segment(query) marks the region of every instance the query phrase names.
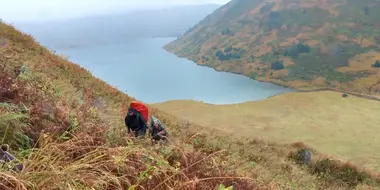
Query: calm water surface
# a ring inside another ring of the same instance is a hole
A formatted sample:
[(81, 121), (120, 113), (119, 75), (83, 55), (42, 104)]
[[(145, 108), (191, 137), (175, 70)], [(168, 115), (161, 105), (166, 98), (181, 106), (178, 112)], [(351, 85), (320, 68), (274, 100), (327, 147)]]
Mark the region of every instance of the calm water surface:
[(170, 100), (187, 99), (191, 99), (213, 104), (229, 104), (264, 99), (270, 96), (286, 92), (293, 91), (292, 90), (271, 84), (256, 81), (244, 76), (229, 73), (217, 72), (210, 68), (198, 66), (193, 62), (183, 58), (179, 58), (161, 48), (175, 38), (152, 38), (150, 39), (136, 39), (121, 44), (107, 45), (88, 47), (79, 47), (68, 49), (54, 49), (58, 52), (68, 56), (70, 60), (84, 67), (101, 79), (134, 97), (147, 103), (156, 103)]

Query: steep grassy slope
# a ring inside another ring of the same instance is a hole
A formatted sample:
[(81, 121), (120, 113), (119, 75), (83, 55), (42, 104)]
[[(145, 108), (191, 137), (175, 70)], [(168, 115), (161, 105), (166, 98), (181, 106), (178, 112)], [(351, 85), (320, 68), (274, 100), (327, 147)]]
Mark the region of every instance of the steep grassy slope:
[(267, 81), (304, 90), (326, 87), (343, 90), (379, 94), (380, 90), (379, 80), (380, 74), (380, 68), (371, 66), (380, 58), (380, 26), (379, 22), (380, 16), (380, 2), (376, 0), (305, 0), (233, 0), (210, 15), (178, 39), (165, 46), (166, 49), (182, 57), (186, 57), (202, 65), (212, 67), (220, 71), (226, 71), (243, 74), (252, 78), (263, 81)]
[(26, 166), (21, 173), (7, 172), (3, 166), (0, 173), (0, 189), (170, 189), (212, 189), (220, 184), (233, 185), (239, 189), (251, 189), (256, 182), (232, 177), (240, 175), (231, 170), (223, 169), (222, 162), (214, 162), (218, 158), (223, 159), (224, 152), (208, 153), (200, 149), (194, 149), (191, 142), (195, 133), (188, 129), (186, 135), (180, 129), (188, 125), (196, 129), (197, 127), (158, 111), (152, 108), (152, 112), (167, 125), (172, 135), (182, 137), (172, 139), (173, 145), (166, 147), (151, 147), (149, 143), (144, 141), (140, 142), (126, 137), (123, 119), (127, 106), (133, 99), (113, 88), (102, 81), (93, 77), (89, 72), (53, 54), (33, 41), (31, 37), (25, 35), (4, 24), (0, 23), (0, 131), (2, 142), (10, 144), (14, 154)]
[(380, 103), (376, 101), (350, 96), (347, 98), (343, 98), (341, 93), (326, 91), (320, 92), (296, 93), (290, 93), (277, 96), (262, 101), (228, 105), (213, 105), (190, 101), (172, 101), (155, 105), (160, 109), (169, 111), (169, 113), (179, 116), (197, 123), (203, 126), (213, 127), (238, 136), (247, 136), (285, 143), (290, 143), (298, 141), (304, 142), (320, 151), (341, 159), (351, 161), (354, 163), (375, 171), (380, 171), (380, 154), (375, 151), (380, 148), (377, 136), (379, 132), (380, 118)]
[(112, 189), (214, 189), (221, 184), (240, 190), (253, 189), (376, 189), (379, 183), (376, 176), (346, 164), (327, 159), (315, 152), (309, 168), (300, 167), (288, 156), (303, 145), (299, 143), (293, 146), (266, 143), (249, 138), (235, 139), (222, 131), (202, 127), (170, 115), (151, 106), (151, 112), (166, 125), (171, 135), (171, 143), (167, 146), (150, 146), (149, 140), (137, 140), (126, 137), (123, 119), (127, 106), (133, 99), (100, 80), (95, 78), (88, 71), (53, 54), (33, 41), (32, 38), (17, 31), (7, 25), (0, 23), (0, 134), (3, 142), (11, 145), (12, 151), (24, 165), (24, 170), (19, 173), (8, 171), (3, 166), (0, 170), (0, 189)]

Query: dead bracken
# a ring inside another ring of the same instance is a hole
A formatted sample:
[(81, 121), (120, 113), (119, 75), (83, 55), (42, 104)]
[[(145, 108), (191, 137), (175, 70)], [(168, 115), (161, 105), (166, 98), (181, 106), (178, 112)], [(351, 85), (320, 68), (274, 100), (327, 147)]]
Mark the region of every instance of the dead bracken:
[[(83, 68), (49, 52), (46, 48), (42, 47), (30, 37), (5, 24), (0, 23), (0, 36), (7, 39), (7, 45), (0, 49), (0, 133), (4, 142), (10, 145), (10, 152), (20, 160), (24, 167), (20, 172), (3, 169), (0, 173), (0, 188), (21, 190), (28, 189), (144, 189), (182, 189), (186, 190), (205, 189), (215, 189), (222, 190), (231, 187), (235, 190), (258, 189), (287, 189), (297, 187), (303, 189), (318, 187), (325, 189), (348, 188), (366, 186), (375, 188), (378, 184), (377, 178), (369, 172), (354, 168), (347, 170), (338, 166), (339, 162), (322, 162), (327, 159), (318, 153), (313, 153), (314, 170), (302, 168), (295, 164), (288, 157), (289, 152), (296, 151), (298, 147), (274, 144), (251, 139), (233, 139), (219, 131), (205, 128), (183, 120), (151, 107), (151, 112), (167, 127), (172, 138), (170, 144), (166, 146), (159, 145), (151, 146), (150, 141), (126, 138), (123, 120), (127, 107), (134, 99), (96, 78)], [(329, 176), (335, 177), (331, 181)]]

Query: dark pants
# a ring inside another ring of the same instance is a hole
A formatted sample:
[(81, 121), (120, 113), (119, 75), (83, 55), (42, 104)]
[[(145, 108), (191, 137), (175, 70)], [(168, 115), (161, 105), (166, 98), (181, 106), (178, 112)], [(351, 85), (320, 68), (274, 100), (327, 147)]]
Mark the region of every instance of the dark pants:
[[(144, 138), (146, 134), (146, 129), (147, 131), (146, 127), (143, 127), (143, 128), (137, 131), (135, 131), (135, 137), (138, 138)], [(129, 129), (128, 129), (128, 131), (134, 131)]]
[(163, 139), (165, 138), (163, 138), (159, 135), (154, 135), (156, 136), (152, 137), (153, 140), (158, 141)]
[(135, 137), (138, 138), (144, 138), (146, 134), (146, 128), (144, 128), (140, 130), (135, 132)]
[(168, 136), (166, 132), (164, 135), (156, 135), (152, 137), (153, 140), (157, 141), (164, 140), (162, 141), (167, 141), (168, 139), (167, 140)]

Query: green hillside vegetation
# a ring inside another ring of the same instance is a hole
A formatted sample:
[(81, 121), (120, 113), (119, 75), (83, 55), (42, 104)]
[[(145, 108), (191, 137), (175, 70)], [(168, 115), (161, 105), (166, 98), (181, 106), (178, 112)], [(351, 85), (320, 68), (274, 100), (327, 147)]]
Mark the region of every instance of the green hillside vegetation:
[(16, 31), (13, 27), (0, 22), (0, 131), (2, 142), (10, 145), (11, 151), (25, 167), (21, 172), (10, 171), (5, 166), (0, 169), (0, 189), (14, 189), (18, 190), (31, 189), (137, 189), (223, 189), (231, 186), (236, 189), (377, 189), (379, 181), (375, 174), (356, 167), (354, 165), (333, 160), (313, 150), (313, 157), (309, 167), (296, 164), (296, 151), (307, 146), (302, 143), (283, 145), (260, 141), (249, 137), (236, 139), (222, 131), (197, 125), (150, 106), (150, 111), (168, 127), (171, 143), (166, 146), (150, 146), (149, 139), (137, 140), (126, 137), (123, 119), (128, 105), (133, 99), (102, 81), (92, 76), (89, 72), (42, 47), (29, 36)]
[[(351, 0), (311, 0), (307, 1), (295, 0), (233, 0), (207, 17), (178, 39), (165, 46), (168, 51), (173, 52), (179, 56), (188, 58), (199, 64), (211, 67), (217, 70), (243, 74), (257, 80), (270, 82), (303, 90), (327, 88), (358, 92), (363, 92), (367, 94), (376, 94), (380, 93), (379, 71), (372, 66), (380, 57), (380, 26), (378, 22), (380, 16), (380, 12), (374, 10), (380, 9), (380, 2), (376, 0), (365, 0), (361, 1)], [(284, 68), (272, 67), (273, 63), (278, 63), (283, 61)], [(231, 48), (237, 51), (225, 52)]]

